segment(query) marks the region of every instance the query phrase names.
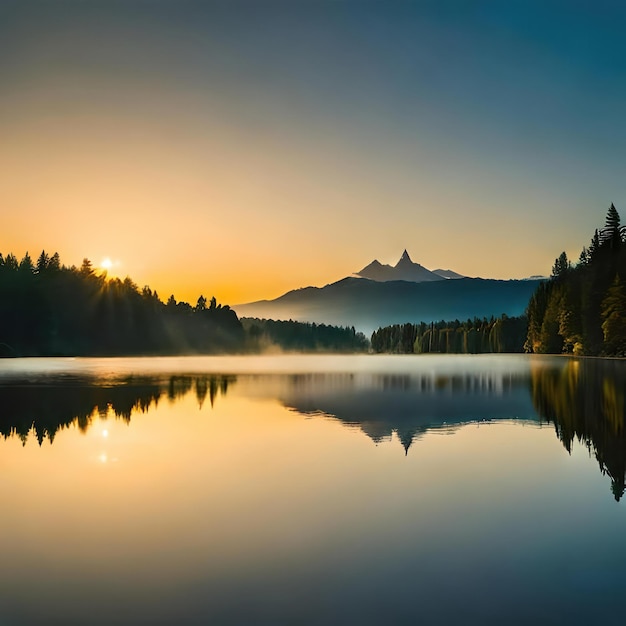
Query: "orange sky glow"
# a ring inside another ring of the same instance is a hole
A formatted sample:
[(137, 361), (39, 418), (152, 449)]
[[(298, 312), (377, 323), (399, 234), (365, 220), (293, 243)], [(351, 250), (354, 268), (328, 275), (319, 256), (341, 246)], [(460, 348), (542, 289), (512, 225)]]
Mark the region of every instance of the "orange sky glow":
[[(504, 44), (497, 30), (474, 21), (460, 33), (459, 25), (418, 13), (381, 15), (384, 41), (372, 22), (346, 21), (328, 5), (313, 16), (287, 13), (198, 9), (194, 15), (100, 8), (98, 14), (82, 3), (51, 14), (37, 2), (40, 11), (8, 13), (0, 31), (3, 98), (0, 104), (0, 252), (18, 255), (58, 251), (65, 265), (79, 265), (86, 256), (97, 266), (105, 257), (115, 263), (108, 272), (156, 289), (163, 300), (170, 296), (194, 302), (200, 294), (232, 304), (276, 297), (290, 289), (333, 282), (360, 269), (374, 259), (395, 264), (405, 247), (421, 265), (490, 278), (518, 278), (549, 273), (555, 257), (564, 249), (575, 261), (613, 200), (619, 210), (624, 178), (603, 142), (608, 129), (596, 128), (593, 135), (551, 103), (573, 99), (596, 75), (549, 80), (567, 60), (533, 43)], [(510, 73), (511, 102), (499, 82), (498, 52)], [(537, 102), (517, 104), (517, 98), (535, 98), (522, 79), (536, 82)], [(528, 79), (528, 69), (543, 60), (547, 75)], [(621, 94), (606, 94), (604, 101), (620, 103)], [(452, 44), (461, 37), (466, 46), (457, 50)]]

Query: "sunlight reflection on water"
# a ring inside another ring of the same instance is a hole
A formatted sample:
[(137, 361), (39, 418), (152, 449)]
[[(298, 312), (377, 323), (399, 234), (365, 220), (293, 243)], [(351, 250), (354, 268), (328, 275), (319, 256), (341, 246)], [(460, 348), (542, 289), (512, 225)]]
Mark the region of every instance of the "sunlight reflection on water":
[(626, 575), (626, 545), (621, 497), (626, 471), (626, 437), (623, 426), (624, 364), (527, 357), (224, 357), (168, 359), (7, 359), (0, 364), (0, 495), (6, 504), (0, 522), (0, 532), (7, 538), (0, 567), (0, 614), (7, 624), (85, 623), (300, 624), (458, 623), (475, 624), (526, 623), (567, 619), (569, 623), (614, 622), (622, 607), (614, 585), (601, 584), (607, 571), (617, 581)]

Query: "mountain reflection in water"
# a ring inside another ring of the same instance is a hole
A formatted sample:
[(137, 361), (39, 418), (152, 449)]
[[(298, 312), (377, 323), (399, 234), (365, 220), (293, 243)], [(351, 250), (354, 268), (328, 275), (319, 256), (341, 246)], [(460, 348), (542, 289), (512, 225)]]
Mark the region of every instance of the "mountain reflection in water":
[(329, 377), (322, 375), (302, 375), (290, 377), (290, 386), (279, 395), (283, 404), (302, 414), (327, 414), (353, 427), (358, 427), (376, 443), (391, 439), (395, 431), (407, 454), (414, 440), (433, 428), (451, 430), (467, 423), (503, 419), (516, 419), (538, 422), (528, 391), (528, 377), (523, 375), (490, 373), (489, 374), (445, 375), (432, 374), (419, 376), (399, 375), (375, 375), (357, 378), (350, 375)]
[(164, 399), (175, 402), (193, 392), (201, 409), (208, 399), (211, 407), (218, 395), (227, 396), (236, 381), (237, 394), (276, 400), (299, 414), (328, 416), (354, 428), (359, 428), (376, 443), (390, 439), (395, 432), (407, 453), (416, 439), (432, 429), (452, 430), (467, 423), (502, 420), (553, 423), (558, 437), (569, 453), (576, 437), (597, 459), (601, 472), (612, 478), (611, 490), (618, 501), (626, 489), (626, 435), (624, 430), (626, 375), (626, 362), (590, 359), (560, 359), (548, 362), (534, 361), (527, 371), (490, 371), (444, 374), (391, 374), (369, 373), (227, 375), (205, 374), (108, 377), (105, 381), (93, 376), (67, 376), (0, 379), (0, 433), (5, 437), (19, 437), (24, 444), (32, 432), (41, 446), (45, 439), (52, 443), (59, 430), (75, 425), (85, 432), (97, 417), (105, 419), (111, 415), (128, 422), (137, 414), (146, 413)]

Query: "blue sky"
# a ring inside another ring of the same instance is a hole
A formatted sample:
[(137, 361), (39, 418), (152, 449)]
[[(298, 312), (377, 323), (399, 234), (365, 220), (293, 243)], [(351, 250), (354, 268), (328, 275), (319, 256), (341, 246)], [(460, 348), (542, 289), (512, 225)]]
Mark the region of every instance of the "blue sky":
[[(211, 292), (231, 302), (271, 297), (295, 287), (329, 282), (358, 269), (374, 258), (394, 263), (405, 248), (426, 267), (449, 267), (465, 274), (505, 278), (547, 273), (561, 249), (576, 257), (603, 219), (610, 202), (623, 209), (626, 85), (626, 8), (619, 2), (520, 2), (268, 1), (190, 2), (180, 1), (35, 2), (0, 2), (0, 162), (8, 181), (0, 191), (1, 251), (57, 249), (68, 263), (111, 256), (124, 272), (165, 292)], [(28, 227), (33, 218), (46, 228)]]

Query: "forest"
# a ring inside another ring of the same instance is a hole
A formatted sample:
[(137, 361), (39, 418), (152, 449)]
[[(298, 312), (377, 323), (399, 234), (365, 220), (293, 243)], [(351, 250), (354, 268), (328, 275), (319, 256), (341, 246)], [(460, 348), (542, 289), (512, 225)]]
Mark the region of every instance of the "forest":
[(106, 274), (96, 272), (87, 258), (80, 267), (62, 265), (58, 253), (49, 256), (44, 250), (35, 263), (27, 253), (19, 262), (15, 255), (0, 256), (0, 356), (94, 355), (167, 354), (231, 351), (242, 348), (244, 341), (244, 331), (235, 313), (227, 306), (218, 305), (214, 297), (209, 302), (201, 295), (195, 306), (175, 300), (172, 295), (164, 304), (156, 293), (147, 286), (140, 290), (131, 279), (107, 278)]
[[(172, 294), (165, 303), (147, 286), (141, 289), (128, 277), (122, 280), (96, 271), (86, 258), (80, 267), (62, 265), (58, 253), (48, 255), (44, 250), (34, 262), (27, 252), (20, 261), (14, 254), (0, 255), (0, 356), (90, 356), (240, 353), (273, 350), (320, 352), (364, 352), (370, 347), (367, 338), (352, 327), (250, 318), (239, 319), (229, 306), (200, 295), (195, 305), (177, 301)], [(626, 356), (626, 229), (615, 206), (611, 204), (603, 227), (595, 231), (588, 248), (584, 247), (575, 266), (564, 252), (556, 259), (550, 279), (540, 283), (530, 299), (525, 317), (497, 317), (386, 326), (372, 333), (371, 349), (375, 352), (412, 354), (435, 353), (469, 354), (519, 352), (609, 356)]]
[(522, 352), (527, 331), (527, 322), (525, 317), (510, 317), (503, 315), (497, 318), (469, 319), (463, 323), (458, 320), (451, 322), (443, 321), (428, 323), (394, 325), (380, 328), (372, 334), (371, 341), (372, 351), (380, 353), (389, 353), (412, 354), (435, 353), (469, 354)]
[(240, 318), (247, 336), (249, 349), (254, 352), (269, 351), (276, 349), (287, 351), (342, 352), (366, 352), (369, 347), (369, 342), (363, 333), (356, 331), (354, 327), (345, 327), (311, 323), (298, 322), (290, 320), (286, 321), (252, 318)]
[(615, 207), (612, 203), (607, 213), (604, 227), (595, 231), (588, 248), (584, 247), (576, 264), (571, 263), (564, 252), (556, 259), (550, 280), (540, 284), (530, 300), (527, 311), (528, 331), (525, 347), (527, 352), (603, 356), (626, 356), (626, 293), (623, 280), (626, 275), (626, 230)]
[(615, 206), (611, 203), (606, 216), (604, 227), (596, 230), (588, 247), (584, 247), (576, 264), (572, 264), (564, 251), (555, 261), (550, 279), (540, 283), (530, 299), (525, 316), (475, 319), (464, 322), (459, 321), (396, 325), (379, 328), (371, 337), (371, 349), (376, 352), (401, 353), (460, 353), (517, 352), (603, 356), (626, 356), (626, 289), (624, 285), (626, 274), (626, 229)]
[(244, 325), (229, 305), (218, 304), (214, 297), (209, 300), (200, 294), (195, 305), (176, 300), (172, 294), (164, 303), (156, 292), (146, 286), (141, 289), (130, 279), (108, 278), (105, 272), (97, 272), (86, 258), (80, 267), (62, 265), (58, 252), (50, 255), (43, 251), (35, 262), (27, 252), (20, 261), (14, 254), (0, 255), (0, 357), (35, 356), (110, 356), (239, 353), (257, 352), (272, 349), (295, 351), (355, 352), (367, 350), (369, 344), (365, 337), (353, 329), (288, 321), (247, 320)]

